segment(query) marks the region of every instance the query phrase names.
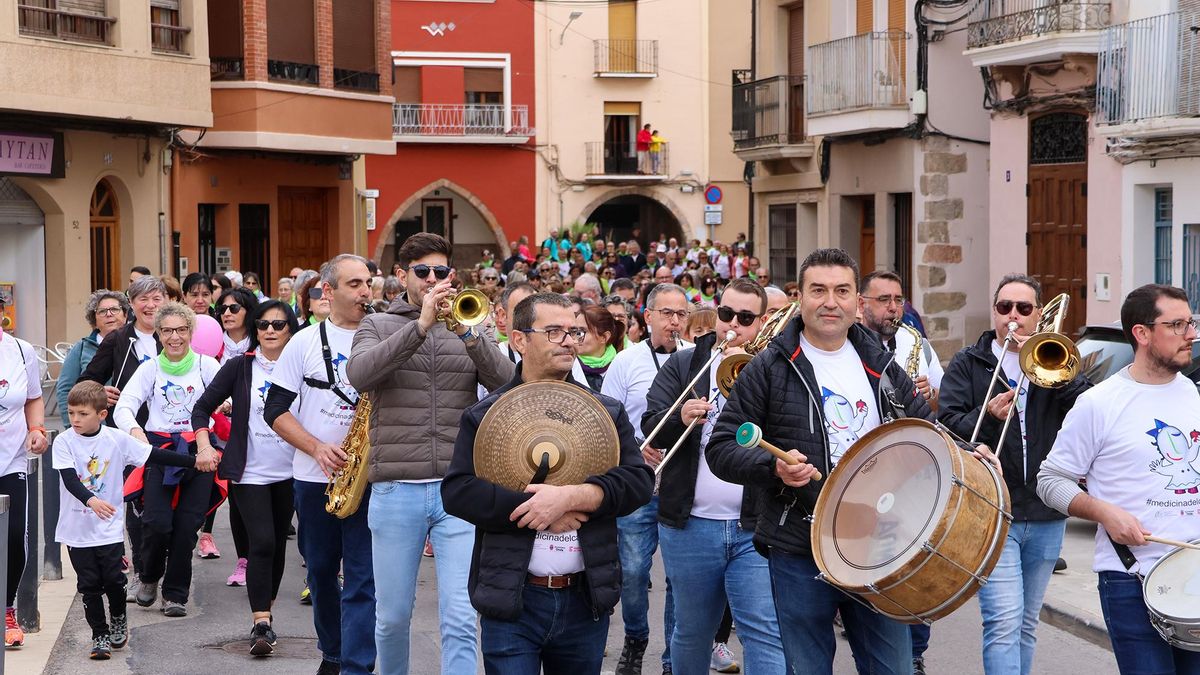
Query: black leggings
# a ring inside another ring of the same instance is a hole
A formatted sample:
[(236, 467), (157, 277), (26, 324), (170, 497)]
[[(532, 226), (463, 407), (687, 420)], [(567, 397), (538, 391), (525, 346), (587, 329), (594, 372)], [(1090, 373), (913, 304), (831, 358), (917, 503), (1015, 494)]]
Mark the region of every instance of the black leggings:
[[(228, 497), (230, 526), (236, 554), (238, 558), (248, 558), (247, 534), (238, 510), (238, 506), (231, 489)], [(218, 508), (208, 514), (201, 531), (208, 534), (212, 533)], [(220, 490), (214, 483), (213, 490)]]
[(289, 479), (265, 485), (230, 484), (230, 497), (236, 497), (237, 511), (247, 537), (248, 549), (246, 577), (248, 598), (252, 612), (269, 612), (278, 592), (284, 572), (288, 530), (293, 514), (293, 479)]
[(14, 608), (18, 585), (23, 574), (27, 557), (27, 490), (26, 475), (23, 471), (0, 476), (0, 494), (10, 496), (7, 542), (8, 549), (7, 560), (7, 581), (5, 601), (5, 607)]
[(732, 616), (728, 603), (725, 608), (724, 615), (716, 633), (714, 639), (714, 643), (728, 643), (732, 628)]

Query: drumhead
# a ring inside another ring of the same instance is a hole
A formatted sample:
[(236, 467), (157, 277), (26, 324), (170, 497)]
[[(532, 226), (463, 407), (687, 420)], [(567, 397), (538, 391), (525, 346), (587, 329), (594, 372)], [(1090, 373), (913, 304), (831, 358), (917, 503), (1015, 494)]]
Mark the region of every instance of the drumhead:
[(818, 563), (831, 579), (843, 586), (864, 587), (877, 582), (898, 570), (919, 554), (939, 523), (949, 500), (953, 471), (947, 438), (931, 424), (922, 420), (897, 420), (875, 430), (860, 440), (843, 458), (830, 477), (815, 514), (813, 544)]
[(1146, 576), (1144, 582), (1144, 595), (1147, 606), (1165, 617), (1187, 621), (1200, 620), (1200, 551), (1188, 549), (1176, 549), (1160, 559)]

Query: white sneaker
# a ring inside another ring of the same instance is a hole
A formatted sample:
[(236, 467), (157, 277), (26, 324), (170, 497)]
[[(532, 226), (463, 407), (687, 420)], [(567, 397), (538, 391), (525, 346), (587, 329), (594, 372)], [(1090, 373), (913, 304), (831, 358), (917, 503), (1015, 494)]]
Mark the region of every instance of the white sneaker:
[(725, 643), (714, 643), (712, 650), (712, 655), (710, 663), (710, 668), (715, 671), (721, 673), (740, 673), (740, 667), (734, 656)]

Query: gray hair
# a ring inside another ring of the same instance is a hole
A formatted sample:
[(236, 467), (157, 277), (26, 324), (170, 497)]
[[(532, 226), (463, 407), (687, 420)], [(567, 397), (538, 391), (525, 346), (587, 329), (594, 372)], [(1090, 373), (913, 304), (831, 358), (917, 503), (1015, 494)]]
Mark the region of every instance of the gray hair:
[(304, 270), (298, 275), (294, 281), (293, 288), (298, 289), (302, 287), (311, 279), (319, 276), (318, 272), (311, 270)]
[(523, 299), (515, 308), (511, 320), (511, 330), (522, 331), (531, 329), (536, 318), (536, 308), (540, 305), (546, 305), (567, 308), (573, 308), (573, 301), (562, 294), (545, 292), (535, 294)]
[(584, 291), (593, 291), (596, 295), (598, 299), (603, 293), (602, 287), (598, 278), (592, 274), (588, 273), (585, 273), (576, 279), (576, 285), (582, 285)]
[(398, 278), (393, 275), (389, 275), (384, 279), (383, 288), (383, 293), (386, 295), (394, 296), (399, 294), (403, 288)]
[(186, 323), (190, 334), (195, 332), (196, 318), (194, 312), (187, 306), (182, 303), (175, 301), (170, 301), (163, 304), (156, 313), (154, 319), (154, 326), (156, 333), (160, 330), (163, 321), (170, 317), (177, 317), (183, 319)]
[(101, 289), (94, 292), (90, 297), (85, 308), (85, 317), (90, 326), (95, 328), (96, 324), (96, 315), (99, 304), (105, 300), (110, 299), (117, 301), (121, 310), (127, 317), (130, 312), (130, 306), (128, 300), (124, 294), (114, 291), (106, 289)]
[(243, 286), (243, 274), (235, 270), (230, 270), (223, 273), (230, 281), (235, 288)]
[(327, 283), (333, 288), (337, 288), (337, 269), (340, 263), (349, 260), (360, 262), (366, 267), (367, 261), (364, 257), (353, 254), (340, 254), (335, 256), (327, 262), (322, 265), (320, 271), (321, 283)]
[(524, 272), (514, 271), (509, 273), (507, 280), (507, 284), (510, 285), (522, 283), (528, 283), (528, 277)]
[(167, 297), (167, 288), (163, 281), (157, 277), (152, 275), (144, 275), (133, 282), (126, 291), (127, 296), (131, 301), (142, 295), (157, 292)]
[(660, 283), (653, 288), (647, 297), (646, 306), (647, 309), (654, 309), (658, 306), (656, 300), (660, 295), (670, 293), (677, 293), (684, 297), (685, 301), (687, 300), (687, 292), (680, 286), (673, 283)]
[(280, 278), (276, 283), (277, 286), (282, 283), (286, 283), (294, 288), (295, 288), (295, 280), (290, 277), (286, 276)]

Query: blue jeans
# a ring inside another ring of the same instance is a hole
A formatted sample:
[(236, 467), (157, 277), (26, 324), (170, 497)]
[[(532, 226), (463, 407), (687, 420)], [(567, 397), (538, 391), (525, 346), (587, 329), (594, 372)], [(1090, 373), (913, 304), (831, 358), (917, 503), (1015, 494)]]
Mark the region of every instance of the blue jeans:
[[(371, 534), (367, 524), (367, 512), (370, 495), (366, 494), (358, 512), (344, 520), (326, 513), (326, 484), (295, 480), (294, 499), (298, 522), (298, 544), (307, 567), (307, 577), (311, 595), (314, 625), (318, 636), (318, 646), (324, 659), (340, 664), (342, 674), (363, 675), (374, 666), (376, 656), (375, 641), (366, 627), (375, 624), (376, 601), (372, 562)], [(339, 592), (338, 573), (343, 572), (344, 584)]]
[(859, 600), (816, 578), (819, 571), (811, 557), (793, 555), (772, 549), (768, 560), (775, 605), (786, 658), (792, 675), (831, 675), (836, 644), (833, 625), (834, 614), (839, 610), (856, 663), (865, 665), (858, 672), (876, 675), (909, 675), (912, 671), (912, 649), (908, 625), (895, 621), (864, 606)]
[(924, 624), (909, 624), (913, 655), (914, 659), (922, 658), (928, 648), (931, 635), (931, 627)]
[(982, 649), (984, 671), (990, 675), (1028, 675), (1031, 669), (1036, 643), (1036, 630), (1045, 592), (1061, 549), (1065, 528), (1065, 520), (1046, 521), (1014, 521), (1011, 525), (1000, 557), (986, 584), (981, 587), (978, 595), (983, 624)]
[(741, 529), (736, 520), (724, 521), (691, 517), (681, 529), (658, 524), (662, 555), (667, 574), (683, 592), (674, 594), (674, 615), (684, 619), (676, 623), (670, 649), (673, 671), (679, 673), (704, 673), (711, 659), (713, 637), (722, 619), (727, 601), (737, 626), (739, 641), (743, 644), (746, 670), (750, 673), (783, 673), (785, 668), (778, 623), (770, 590), (770, 574), (766, 560), (753, 547), (752, 534)]
[(441, 673), (475, 673), (477, 660), (476, 612), (470, 603), (467, 587), (474, 542), (474, 528), (470, 523), (449, 515), (443, 509), (440, 490), (441, 481), (421, 483), (386, 482), (372, 484), (369, 519), (374, 558), (378, 563), (375, 576), (378, 601), (374, 626), (375, 641), (379, 654), (379, 674), (384, 675), (403, 674), (409, 671), (411, 621), (416, 597), (417, 579), (425, 540), (428, 535), (434, 549), (439, 599), (439, 624), (441, 640)]
[(508, 621), (481, 617), (481, 639), (485, 670), (490, 675), (537, 675), (544, 666), (545, 674), (594, 675), (599, 673), (602, 665), (610, 618), (607, 612), (595, 617), (586, 595), (586, 586), (555, 590), (526, 585), (523, 591), (523, 608), (519, 619)]
[(1099, 573), (1098, 585), (1103, 614), (1119, 670), (1122, 675), (1200, 675), (1200, 652), (1193, 652), (1171, 647), (1151, 625), (1143, 597), (1142, 581), (1138, 576), (1120, 572), (1104, 571)]
[[(658, 545), (658, 496), (654, 495), (650, 502), (627, 516), (617, 518), (619, 551), (622, 574), (621, 608), (626, 638), (649, 639), (648, 610), (649, 601), (648, 592), (653, 555)], [(666, 644), (662, 658), (664, 664), (670, 664), (670, 641), (675, 628), (672, 588), (671, 581), (668, 575), (664, 613), (664, 640)]]

